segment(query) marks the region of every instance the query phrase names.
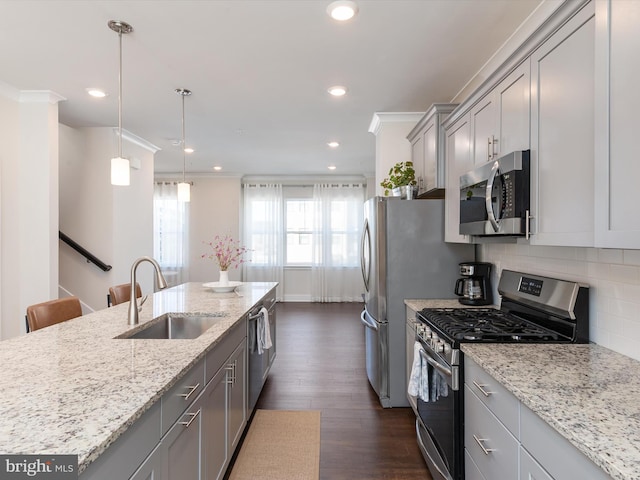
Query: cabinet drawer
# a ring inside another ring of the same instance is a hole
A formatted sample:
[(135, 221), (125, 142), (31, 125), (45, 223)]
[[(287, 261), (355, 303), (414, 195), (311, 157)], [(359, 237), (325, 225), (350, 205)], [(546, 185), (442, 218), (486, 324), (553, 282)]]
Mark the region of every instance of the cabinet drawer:
[(206, 383), (208, 383), (225, 363), (238, 345), (246, 337), (247, 331), (247, 325), (246, 318), (240, 322), (211, 350), (207, 353), (206, 360)]
[(521, 408), (521, 444), (544, 468), (556, 480), (588, 479), (593, 480), (610, 480), (610, 476), (597, 466), (566, 439), (523, 404)]
[(468, 385), (465, 385), (465, 449), (473, 459), (481, 473), (488, 479), (515, 479), (518, 475), (518, 454), (519, 444), (517, 440), (488, 409), (470, 389)]
[(519, 480), (554, 480), (540, 465), (536, 460), (532, 458), (524, 448), (520, 447), (520, 475)]
[(465, 449), (465, 480), (486, 480), (469, 454)]
[(185, 410), (198, 396), (205, 386), (204, 369), (205, 364), (204, 359), (199, 362), (168, 391), (161, 399), (162, 405), (162, 434), (164, 435), (171, 426)]
[(490, 411), (494, 413), (513, 435), (519, 437), (519, 402), (516, 397), (512, 394), (496, 380), (469, 358), (465, 356), (465, 383), (478, 397), (487, 407)]

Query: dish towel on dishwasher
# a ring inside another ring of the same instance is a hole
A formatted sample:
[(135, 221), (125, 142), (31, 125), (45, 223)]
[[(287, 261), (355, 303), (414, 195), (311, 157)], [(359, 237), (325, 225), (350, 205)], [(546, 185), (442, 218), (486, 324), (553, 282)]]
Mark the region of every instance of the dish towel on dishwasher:
[(268, 310), (264, 307), (262, 307), (259, 313), (257, 320), (257, 333), (256, 337), (258, 350), (258, 354), (262, 354), (266, 350), (272, 348), (272, 342), (270, 334), (270, 330), (269, 315)]
[(421, 345), (417, 340), (414, 344), (414, 356), (408, 388), (409, 395), (418, 397), (427, 403), (429, 400), (429, 383), (428, 366), (427, 362), (422, 360), (422, 356), (420, 355)]

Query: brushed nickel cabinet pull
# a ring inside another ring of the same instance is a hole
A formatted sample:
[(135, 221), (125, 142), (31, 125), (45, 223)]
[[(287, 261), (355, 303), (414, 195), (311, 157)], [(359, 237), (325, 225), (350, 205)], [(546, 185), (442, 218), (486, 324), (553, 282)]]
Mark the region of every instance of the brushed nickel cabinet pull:
[(183, 421), (179, 423), (187, 428), (189, 427), (198, 416), (201, 412), (201, 409), (199, 409), (194, 413), (188, 413), (185, 415), (189, 415), (191, 418), (186, 422)]
[(482, 439), (478, 438), (474, 433), (473, 437), (484, 453), (485, 455), (489, 455), (492, 452), (496, 450), (494, 449), (490, 449), (485, 447), (483, 443), (484, 442), (488, 440), (486, 439)]
[(184, 398), (184, 400), (188, 400), (193, 393), (200, 387), (200, 383), (198, 383), (195, 385), (187, 387), (191, 390), (187, 393), (184, 393), (178, 395)]
[(479, 384), (475, 381), (473, 381), (473, 385), (486, 397), (489, 397), (493, 392), (487, 391), (483, 388), (488, 386), (485, 384)]

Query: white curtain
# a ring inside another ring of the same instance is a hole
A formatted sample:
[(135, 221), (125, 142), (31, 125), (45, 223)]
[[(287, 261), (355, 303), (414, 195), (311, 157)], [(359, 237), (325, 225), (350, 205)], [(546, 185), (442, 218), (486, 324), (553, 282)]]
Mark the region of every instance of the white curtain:
[(283, 197), (282, 184), (245, 184), (243, 199), (244, 211), (243, 234), (243, 243), (250, 251), (248, 257), (251, 261), (243, 263), (243, 280), (248, 281), (274, 281), (279, 283), (276, 293), (278, 300), (283, 300), (284, 262), (284, 253), (283, 234), (284, 230), (283, 211)]
[(169, 285), (174, 286), (189, 281), (188, 222), (188, 209), (189, 203), (183, 202), (178, 202), (177, 193), (177, 184), (173, 182), (157, 182), (154, 186), (154, 257), (158, 262)]
[(312, 238), (313, 250), (312, 273), (312, 300), (316, 302), (350, 302), (361, 301), (364, 288), (359, 259), (359, 249), (361, 230), (363, 222), (363, 205), (365, 197), (365, 187), (360, 184), (315, 184), (314, 189), (314, 225)]

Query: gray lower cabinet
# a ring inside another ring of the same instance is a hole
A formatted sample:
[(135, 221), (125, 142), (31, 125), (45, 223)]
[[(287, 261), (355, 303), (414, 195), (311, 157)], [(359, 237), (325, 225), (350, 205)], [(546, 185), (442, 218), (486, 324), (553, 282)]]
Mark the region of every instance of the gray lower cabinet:
[(156, 447), (143, 463), (133, 475), (130, 480), (161, 480), (163, 477), (163, 462), (164, 458), (161, 451), (162, 444), (156, 445)]
[(467, 480), (511, 479), (516, 480), (572, 480), (576, 479), (611, 480), (607, 474), (541, 418), (523, 404), (499, 382), (469, 357), (465, 357), (465, 471)]
[(225, 363), (207, 385), (204, 394), (203, 407), (204, 436), (202, 453), (205, 473), (202, 478), (208, 480), (216, 480), (223, 477), (232, 455), (243, 433), (246, 423), (246, 403), (247, 393), (246, 370), (246, 342), (244, 338)]
[(231, 457), (240, 440), (247, 423), (247, 370), (246, 323), (242, 322), (230, 330), (226, 337), (185, 375), (153, 406), (79, 476), (80, 480), (111, 480), (115, 478), (137, 480), (217, 480), (224, 476)]
[(202, 421), (202, 405), (203, 393), (196, 399), (181, 417), (170, 429), (161, 442), (161, 454), (163, 458), (163, 478), (169, 480), (200, 480), (202, 476), (202, 440), (204, 432)]

